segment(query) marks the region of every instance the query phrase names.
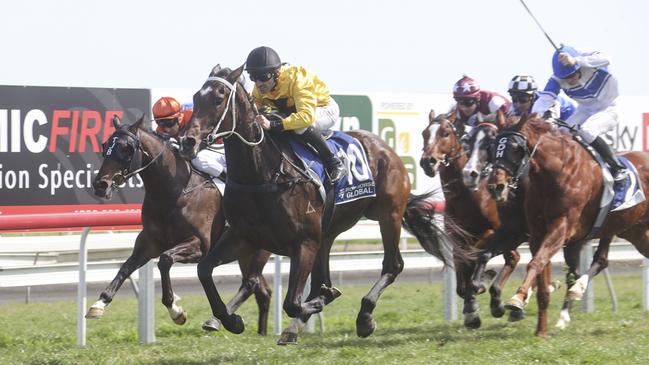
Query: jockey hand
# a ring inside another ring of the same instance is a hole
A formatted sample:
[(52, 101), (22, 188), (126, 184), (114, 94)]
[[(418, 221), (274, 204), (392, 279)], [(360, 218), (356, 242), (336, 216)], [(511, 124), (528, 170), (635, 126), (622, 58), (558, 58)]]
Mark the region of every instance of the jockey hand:
[(271, 128), (271, 124), (269, 120), (263, 115), (260, 114), (255, 117), (255, 122), (257, 122), (263, 129), (268, 130)]
[(561, 52), (559, 55), (559, 60), (563, 65), (572, 66), (576, 64), (576, 60), (574, 57), (567, 53)]

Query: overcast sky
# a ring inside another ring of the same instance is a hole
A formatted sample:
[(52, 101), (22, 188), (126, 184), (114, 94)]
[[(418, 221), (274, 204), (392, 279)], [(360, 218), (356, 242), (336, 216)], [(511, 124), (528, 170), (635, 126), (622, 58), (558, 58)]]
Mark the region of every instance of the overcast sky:
[[(252, 48), (262, 45), (274, 47), (284, 61), (305, 66), (320, 76), (334, 93), (368, 93), (381, 92), (414, 93), (449, 92), (453, 84), (464, 72), (474, 76), (484, 88), (504, 92), (511, 77), (517, 73), (532, 74), (543, 85), (551, 72), (551, 57), (554, 50), (518, 0), (463, 0), (445, 1), (403, 0), (251, 1), (241, 0), (219, 1), (145, 1), (129, 0), (97, 1), (81, 0), (37, 1), (3, 1), (0, 5), (0, 35), (1, 43), (0, 84), (21, 85), (156, 88), (199, 88), (215, 63), (231, 67), (241, 65)], [(618, 75), (622, 95), (649, 95), (649, 2), (640, 0), (525, 0), (554, 42), (601, 50), (612, 57), (612, 71)]]

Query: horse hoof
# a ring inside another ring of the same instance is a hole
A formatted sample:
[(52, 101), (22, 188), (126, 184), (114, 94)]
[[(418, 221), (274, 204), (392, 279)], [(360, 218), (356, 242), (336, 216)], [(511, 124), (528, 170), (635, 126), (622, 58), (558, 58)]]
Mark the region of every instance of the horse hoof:
[(500, 318), (504, 315), (506, 311), (504, 306), (501, 301), (492, 301), (490, 308), (491, 313), (494, 318)]
[(523, 311), (524, 309), (525, 303), (516, 296), (514, 296), (505, 304), (505, 308), (508, 310), (515, 311)]
[(324, 297), (325, 299), (325, 304), (329, 304), (331, 302), (342, 295), (342, 293), (338, 288), (332, 287), (327, 287), (323, 284), (320, 289), (320, 295)]
[(244, 331), (245, 327), (244, 323), (242, 319), (239, 315), (233, 314), (226, 319), (228, 320), (222, 320), (221, 323), (225, 329), (232, 333), (236, 334), (240, 334)]
[(511, 310), (509, 314), (508, 319), (509, 322), (515, 322), (523, 320), (525, 316), (524, 311)]
[(469, 313), (465, 314), (464, 322), (464, 326), (467, 328), (472, 329), (476, 329), (480, 328), (481, 324), (481, 320), (477, 311), (473, 313)]
[(91, 307), (85, 316), (86, 319), (101, 319), (104, 313), (104, 309), (95, 307)]
[(376, 321), (372, 318), (371, 314), (362, 315), (360, 313), (356, 323), (357, 337), (365, 338), (369, 336), (375, 331), (376, 327)]
[(211, 331), (217, 331), (221, 328), (221, 323), (217, 318), (213, 317), (204, 322), (201, 326), (203, 330), (210, 332)]
[(187, 312), (184, 311), (175, 318), (173, 318), (173, 322), (178, 325), (183, 325), (186, 323), (187, 319)]
[(277, 345), (297, 345), (298, 340), (298, 336), (297, 333), (289, 332), (283, 332), (280, 337), (277, 343)]

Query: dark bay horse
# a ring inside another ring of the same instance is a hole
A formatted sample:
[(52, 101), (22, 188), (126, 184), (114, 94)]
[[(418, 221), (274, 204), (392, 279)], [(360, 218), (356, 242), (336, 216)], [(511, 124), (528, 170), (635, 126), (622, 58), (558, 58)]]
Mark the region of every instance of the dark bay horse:
[[(522, 168), (529, 168), (529, 185), (525, 195), (525, 207), (530, 235), (529, 243), (533, 258), (527, 267), (527, 272), (523, 282), (515, 294), (506, 304), (507, 308), (516, 311), (523, 311), (528, 288), (537, 280), (539, 289), (537, 295), (539, 308), (536, 335), (547, 336), (547, 309), (549, 305), (549, 294), (546, 290), (550, 272), (550, 258), (561, 249), (578, 253), (585, 239), (590, 233), (599, 210), (600, 200), (603, 190), (603, 176), (599, 165), (584, 148), (568, 134), (560, 131), (551, 124), (535, 115), (522, 117), (520, 121), (501, 132), (497, 138), (497, 148), (502, 152), (495, 155), (494, 168), (489, 179), (489, 189), (496, 200), (505, 201), (515, 179), (513, 175)], [(645, 201), (630, 208), (610, 213), (595, 236), (600, 238), (600, 243), (596, 251), (589, 271), (577, 280), (570, 290), (578, 294), (582, 294), (591, 278), (608, 265), (607, 256), (610, 242), (615, 234), (629, 241), (645, 256), (649, 258), (649, 202)], [(649, 186), (649, 154), (642, 152), (631, 152), (624, 155), (636, 167), (644, 192)]]
[[(449, 117), (443, 114), (436, 116), (431, 110), (428, 127), (422, 132), (424, 146), (420, 164), (427, 175), (433, 177), (439, 171), (446, 202), (446, 223), (449, 234), (454, 241), (481, 252), (477, 258), (468, 262), (455, 262), (458, 294), (464, 299), (464, 323), (467, 328), (478, 328), (481, 324), (476, 294), (484, 289), (481, 282), (487, 261), (496, 255), (504, 254), (505, 264), (490, 287), (490, 309), (493, 317), (501, 317), (505, 312), (501, 297), (502, 289), (521, 257), (516, 248), (527, 239), (522, 205), (518, 202), (505, 207), (497, 207), (486, 189), (486, 182), (468, 188), (463, 181), (463, 169), (467, 163), (469, 155), (460, 142), (459, 129), (454, 125), (453, 116)], [(477, 137), (493, 133), (491, 125), (485, 123), (478, 126), (469, 143), (475, 142)], [(513, 322), (523, 318), (515, 314), (508, 319)], [(472, 150), (471, 156), (478, 151)]]
[[(142, 117), (131, 126), (122, 125), (119, 119), (115, 117), (112, 122), (116, 130), (103, 145), (104, 160), (93, 183), (94, 191), (97, 196), (110, 199), (114, 189), (139, 172), (144, 184), (145, 195), (142, 207), (142, 231), (138, 234), (132, 254), (122, 265), (114, 279), (100, 295), (99, 299), (89, 310), (85, 318), (101, 318), (106, 307), (125, 280), (137, 269), (159, 255), (158, 266), (161, 274), (162, 302), (167, 308), (171, 317), (176, 324), (184, 324), (188, 314), (176, 303), (180, 299), (172, 291), (169, 272), (174, 263), (196, 263), (209, 251), (225, 229), (225, 217), (221, 208), (221, 194), (207, 177), (194, 171), (189, 163), (167, 142), (145, 130)], [(266, 252), (255, 252), (253, 256), (239, 261), (244, 278), (259, 282), (254, 291), (259, 309), (259, 334), (266, 334), (271, 291), (260, 272), (251, 272), (249, 267), (265, 265), (270, 253)], [(238, 307), (247, 297), (239, 297), (240, 302), (229, 304)]]
[[(374, 332), (376, 325), (372, 313), (382, 292), (392, 283), (403, 268), (403, 261), (399, 249), (399, 243), (402, 221), (407, 221), (411, 226), (424, 227), (430, 234), (423, 236), (414, 232), (424, 248), (448, 264), (452, 264), (449, 254), (443, 254), (439, 234), (429, 220), (422, 225), (415, 222), (425, 216), (417, 207), (418, 198), (410, 195), (410, 183), (404, 166), (398, 155), (379, 137), (363, 130), (348, 133), (359, 140), (366, 152), (370, 170), (376, 182), (376, 196), (337, 205), (329, 222), (322, 224), (324, 204), (318, 190), (318, 184), (298, 166), (296, 159), (283, 137), (266, 132), (253, 120), (258, 110), (238, 80), (243, 70), (243, 66), (229, 73), (225, 72), (217, 64), (201, 88), (194, 96), (194, 111), (181, 144), (181, 152), (191, 158), (206, 139), (223, 137), (228, 167), (228, 179), (223, 203), (226, 215), (231, 227), (216, 244), (215, 248), (199, 264), (199, 276), (214, 314), (226, 329), (234, 333), (242, 333), (245, 325), (238, 315), (228, 310), (221, 299), (211, 275), (214, 267), (231, 261), (256, 247), (290, 257), (291, 263), (288, 288), (283, 307), (289, 317), (305, 319), (318, 311), (341, 294), (331, 285), (328, 262), (331, 245), (338, 234), (352, 227), (363, 217), (379, 221), (385, 256), (380, 278), (361, 302), (361, 308), (356, 321), (357, 336), (366, 337)], [(302, 295), (308, 274), (312, 274), (310, 295), (303, 301)]]

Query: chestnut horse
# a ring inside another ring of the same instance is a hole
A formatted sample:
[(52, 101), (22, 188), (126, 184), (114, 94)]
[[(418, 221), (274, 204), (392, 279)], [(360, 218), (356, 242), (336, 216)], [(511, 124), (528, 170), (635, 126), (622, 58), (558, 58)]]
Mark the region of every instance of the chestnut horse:
[[(142, 230), (137, 236), (132, 254), (122, 265), (114, 279), (100, 295), (99, 299), (89, 310), (85, 318), (101, 318), (107, 305), (112, 302), (113, 297), (124, 281), (137, 269), (159, 255), (158, 266), (161, 274), (162, 300), (174, 322), (181, 325), (185, 323), (188, 314), (176, 303), (180, 298), (173, 293), (169, 275), (170, 268), (175, 262), (186, 263), (196, 263), (213, 247), (213, 243), (222, 235), (225, 229), (225, 219), (221, 206), (221, 194), (208, 177), (193, 170), (188, 162), (167, 142), (145, 130), (142, 117), (131, 126), (122, 125), (118, 117), (113, 117), (113, 124), (116, 130), (103, 145), (104, 160), (93, 183), (94, 191), (97, 196), (110, 199), (114, 190), (138, 172), (145, 186), (145, 195), (142, 207)], [(260, 272), (251, 272), (248, 268), (263, 266), (269, 258), (269, 252), (256, 252), (255, 256), (239, 261), (244, 278), (244, 288), (248, 280), (258, 281), (259, 285), (253, 287), (259, 309), (259, 334), (266, 335), (271, 291)], [(250, 290), (247, 295), (239, 296), (239, 302), (232, 301), (229, 305), (237, 307), (254, 291)]]
[[(181, 144), (181, 152), (190, 158), (196, 154), (200, 144), (223, 136), (228, 167), (228, 179), (223, 203), (226, 215), (231, 227), (216, 244), (215, 248), (199, 264), (198, 273), (213, 312), (226, 329), (234, 333), (241, 333), (244, 329), (243, 321), (223, 304), (211, 275), (214, 267), (231, 261), (255, 248), (259, 248), (290, 257), (290, 271), (288, 288), (283, 307), (288, 316), (303, 320), (320, 311), (341, 293), (331, 286), (328, 262), (330, 249), (335, 238), (342, 232), (351, 228), (363, 217), (379, 221), (384, 251), (383, 268), (379, 279), (362, 301), (356, 321), (357, 336), (366, 337), (374, 332), (376, 325), (372, 313), (382, 292), (392, 283), (403, 269), (403, 261), (399, 248), (402, 221), (407, 220), (411, 226), (425, 227), (412, 223), (424, 215), (417, 209), (418, 197), (410, 195), (410, 181), (401, 159), (387, 144), (376, 135), (363, 131), (347, 132), (359, 141), (366, 153), (370, 171), (376, 181), (376, 196), (336, 205), (328, 222), (321, 222), (325, 205), (320, 195), (317, 182), (302, 170), (285, 140), (285, 135), (274, 135), (265, 131), (254, 121), (257, 111), (250, 97), (238, 80), (243, 70), (243, 66), (229, 73), (223, 71), (217, 64), (201, 88), (194, 96), (194, 111)], [(425, 249), (448, 264), (452, 264), (449, 254), (443, 254), (438, 232), (422, 236), (415, 233)], [(308, 274), (312, 274), (310, 295), (303, 301), (302, 296)], [(432, 232), (436, 227), (428, 223), (425, 228)]]
[[(518, 123), (507, 127), (497, 138), (497, 148), (500, 152), (494, 157), (494, 168), (489, 179), (489, 189), (495, 199), (502, 201), (506, 200), (519, 171), (529, 169), (529, 185), (525, 195), (525, 207), (530, 236), (529, 243), (533, 258), (527, 267), (527, 273), (516, 293), (506, 304), (507, 308), (514, 311), (523, 311), (528, 289), (536, 279), (539, 289), (537, 295), (539, 308), (536, 335), (547, 336), (547, 311), (549, 304), (549, 293), (546, 288), (549, 280), (551, 257), (564, 247), (564, 252), (578, 253), (591, 231), (598, 213), (603, 189), (603, 175), (599, 165), (584, 147), (543, 119), (534, 114), (530, 117), (523, 116)], [(577, 296), (582, 294), (591, 278), (608, 265), (607, 254), (612, 237), (616, 235), (630, 241), (645, 257), (649, 257), (649, 204), (646, 200), (630, 208), (610, 213), (595, 236), (601, 239), (589, 271), (578, 279), (570, 289)], [(649, 186), (649, 154), (642, 152), (629, 152), (624, 155), (637, 169), (642, 188), (646, 191)]]
[[(453, 124), (454, 114), (449, 117), (443, 114), (436, 117), (431, 110), (428, 127), (422, 132), (424, 146), (420, 164), (427, 175), (433, 177), (439, 171), (446, 202), (446, 221), (450, 236), (456, 242), (464, 243), (467, 248), (477, 250), (481, 253), (475, 261), (455, 263), (457, 278), (457, 292), (464, 300), (464, 323), (467, 328), (478, 328), (481, 324), (478, 305), (475, 296), (485, 288), (481, 282), (487, 261), (496, 255), (504, 254), (505, 264), (488, 290), (491, 296), (490, 305), (491, 312), (494, 317), (501, 317), (505, 312), (501, 297), (502, 288), (515, 268), (520, 258), (516, 248), (528, 239), (522, 206), (518, 201), (508, 206), (497, 207), (486, 189), (485, 183), (468, 188), (463, 181), (463, 169), (467, 162), (468, 156), (460, 141), (460, 129)], [(494, 124), (482, 123), (472, 135), (470, 143), (486, 134), (493, 134)], [(515, 314), (508, 319), (514, 321), (522, 319)]]

